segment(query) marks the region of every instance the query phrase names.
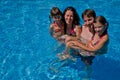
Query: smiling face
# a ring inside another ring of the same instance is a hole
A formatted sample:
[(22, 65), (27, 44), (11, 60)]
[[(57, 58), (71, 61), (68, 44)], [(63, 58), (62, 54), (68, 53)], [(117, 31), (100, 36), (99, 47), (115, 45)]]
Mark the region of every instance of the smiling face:
[(50, 12), (50, 17), (51, 17), (53, 21), (58, 22), (62, 19), (62, 13), (58, 7), (53, 7)]
[(57, 22), (61, 20), (61, 15), (57, 14), (59, 15), (56, 15), (52, 16), (53, 20), (53, 21)]
[(94, 24), (94, 28), (95, 32), (96, 32), (102, 35), (104, 32), (108, 32), (107, 31), (108, 24), (106, 20), (103, 16), (98, 16), (98, 18), (97, 16)]
[(84, 24), (87, 26), (91, 26), (94, 22), (94, 18), (92, 17), (87, 17), (85, 14), (83, 18), (84, 20)]
[(72, 24), (74, 17), (73, 19), (74, 15), (73, 17), (73, 12), (71, 10), (67, 10), (64, 16), (66, 24)]
[(103, 24), (102, 24), (98, 21), (97, 20), (94, 24), (95, 33), (96, 32), (101, 32), (103, 30), (104, 26)]

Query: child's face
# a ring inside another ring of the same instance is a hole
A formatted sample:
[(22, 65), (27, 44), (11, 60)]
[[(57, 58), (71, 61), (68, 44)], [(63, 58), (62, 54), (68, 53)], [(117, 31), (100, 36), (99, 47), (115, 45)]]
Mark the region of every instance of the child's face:
[(68, 24), (72, 24), (73, 20), (73, 16), (74, 18), (73, 13), (73, 12), (69, 10), (67, 10), (64, 16), (66, 24), (67, 23)]
[(53, 21), (60, 21), (61, 19), (61, 15), (56, 15), (52, 17), (53, 19)]
[(91, 26), (94, 22), (94, 18), (92, 17), (87, 17), (85, 14), (84, 19), (84, 25), (89, 26)]
[(101, 32), (103, 30), (104, 26), (104, 25), (97, 21), (94, 23), (94, 26), (95, 32)]

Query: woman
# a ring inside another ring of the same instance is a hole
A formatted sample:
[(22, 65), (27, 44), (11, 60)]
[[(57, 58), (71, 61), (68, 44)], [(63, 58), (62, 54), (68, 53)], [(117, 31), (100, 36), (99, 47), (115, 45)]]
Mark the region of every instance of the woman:
[(64, 11), (63, 14), (65, 26), (64, 24), (65, 29), (64, 27), (64, 29), (65, 35), (61, 38), (66, 39), (67, 36), (78, 37), (78, 35), (79, 35), (81, 30), (80, 26), (80, 22), (79, 24), (80, 20), (79, 16), (77, 12), (74, 8), (70, 6), (71, 7), (67, 7)]
[(76, 28), (80, 28), (80, 22), (79, 24), (80, 20), (80, 19), (76, 11), (73, 7), (68, 7), (64, 10), (63, 14), (65, 22), (65, 34), (72, 36), (76, 36), (75, 28), (76, 30)]
[[(65, 35), (64, 35), (60, 38), (65, 40), (66, 38), (66, 37), (70, 36), (75, 38), (78, 37), (81, 31), (80, 25), (79, 21), (80, 23), (80, 19), (76, 11), (73, 7), (69, 6), (71, 7), (67, 7), (64, 11), (63, 13), (64, 19), (64, 24), (65, 22), (64, 29)], [(58, 54), (58, 57), (61, 59), (66, 59), (68, 56), (69, 58), (69, 54), (65, 54), (67, 53), (66, 49), (67, 50), (66, 48), (62, 53), (63, 54), (59, 53), (61, 54)]]

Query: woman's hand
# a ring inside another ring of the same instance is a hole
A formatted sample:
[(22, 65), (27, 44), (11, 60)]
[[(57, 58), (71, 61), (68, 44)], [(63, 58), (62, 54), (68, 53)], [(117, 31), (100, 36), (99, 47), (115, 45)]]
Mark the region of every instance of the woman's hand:
[(78, 50), (77, 42), (73, 41), (69, 41), (71, 42), (67, 42), (66, 46), (70, 48), (77, 48)]

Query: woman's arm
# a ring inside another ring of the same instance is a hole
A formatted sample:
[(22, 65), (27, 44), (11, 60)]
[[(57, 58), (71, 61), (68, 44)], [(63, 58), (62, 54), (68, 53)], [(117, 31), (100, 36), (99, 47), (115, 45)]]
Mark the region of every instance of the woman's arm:
[(74, 30), (76, 34), (76, 38), (79, 39), (81, 34), (81, 30), (82, 31), (80, 26), (78, 25), (77, 24)]
[(80, 26), (79, 25), (75, 25), (77, 26), (74, 28), (75, 34), (76, 32), (76, 37), (71, 36), (67, 36), (65, 40), (65, 44), (66, 43), (70, 41), (75, 41), (79, 39), (80, 38), (81, 30)]
[[(70, 48), (79, 49), (80, 51), (83, 50), (82, 48), (77, 45), (75, 45), (75, 41), (71, 41), (66, 44), (66, 46)], [(77, 41), (76, 40), (76, 42), (77, 42)]]
[(66, 44), (71, 41), (76, 41), (78, 39), (76, 37), (68, 36), (67, 36), (65, 40), (65, 42)]

